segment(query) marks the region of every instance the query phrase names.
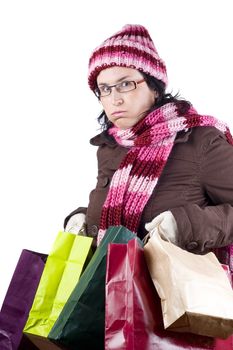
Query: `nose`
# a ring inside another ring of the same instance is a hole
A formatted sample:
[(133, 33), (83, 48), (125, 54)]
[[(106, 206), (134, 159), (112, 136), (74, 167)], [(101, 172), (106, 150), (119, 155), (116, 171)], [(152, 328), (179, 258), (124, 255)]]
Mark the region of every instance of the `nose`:
[(111, 98), (112, 104), (117, 105), (121, 105), (123, 103), (123, 99), (122, 94), (118, 92), (115, 88), (113, 88), (111, 94)]

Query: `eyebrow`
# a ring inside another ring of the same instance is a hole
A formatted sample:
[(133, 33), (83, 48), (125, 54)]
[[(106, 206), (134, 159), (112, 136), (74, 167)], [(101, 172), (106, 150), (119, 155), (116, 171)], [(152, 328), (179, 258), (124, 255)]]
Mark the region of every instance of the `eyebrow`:
[[(126, 79), (130, 79), (129, 78), (131, 79), (131, 77), (127, 75), (128, 76), (125, 76), (119, 79), (115, 82), (116, 84), (121, 82), (122, 81)], [(102, 82), (97, 85), (99, 86), (110, 85), (106, 83), (102, 83)]]

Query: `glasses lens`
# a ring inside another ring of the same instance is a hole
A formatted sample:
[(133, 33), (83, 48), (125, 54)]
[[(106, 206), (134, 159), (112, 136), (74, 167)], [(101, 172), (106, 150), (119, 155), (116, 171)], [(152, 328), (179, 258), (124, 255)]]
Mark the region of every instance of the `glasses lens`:
[(104, 86), (99, 87), (99, 90), (100, 96), (108, 96), (111, 92), (111, 87), (106, 85)]
[(105, 85), (98, 87), (95, 91), (96, 96), (99, 97), (104, 97), (110, 95), (113, 87), (119, 92), (122, 93), (130, 91), (136, 89), (136, 82), (134, 81), (124, 81), (120, 83), (112, 86)]
[(124, 81), (119, 84), (117, 84), (116, 88), (118, 92), (127, 92), (135, 89), (136, 87), (136, 83), (133, 81)]

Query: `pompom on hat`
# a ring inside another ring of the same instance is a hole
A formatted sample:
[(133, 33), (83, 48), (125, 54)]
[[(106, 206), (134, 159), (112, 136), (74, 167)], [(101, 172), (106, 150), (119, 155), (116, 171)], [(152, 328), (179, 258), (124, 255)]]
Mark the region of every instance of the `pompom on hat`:
[(119, 66), (137, 69), (163, 82), (167, 86), (167, 73), (165, 64), (159, 56), (152, 40), (146, 28), (141, 25), (126, 24), (122, 29), (112, 36), (104, 41), (103, 43), (94, 50), (89, 60), (88, 81), (89, 86), (93, 91), (96, 87), (96, 81), (98, 74), (103, 70), (115, 66)]

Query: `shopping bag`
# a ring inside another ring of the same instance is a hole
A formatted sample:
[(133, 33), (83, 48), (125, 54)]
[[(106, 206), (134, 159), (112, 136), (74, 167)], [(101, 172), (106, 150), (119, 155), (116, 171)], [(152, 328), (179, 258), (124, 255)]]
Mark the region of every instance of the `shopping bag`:
[(229, 266), (230, 273), (231, 277), (231, 283), (233, 287), (233, 244), (229, 245), (224, 247), (218, 248), (213, 249), (213, 251), (216, 255), (219, 261), (223, 264), (225, 264)]
[(225, 264), (221, 264), (221, 265), (227, 276), (229, 280), (232, 287), (233, 287), (232, 274), (231, 270), (230, 269), (229, 265)]
[(59, 232), (56, 238), (46, 263), (34, 300), (28, 319), (24, 328), (24, 332), (41, 336), (46, 337), (53, 326), (61, 311), (78, 281), (91, 248), (92, 238), (82, 236), (67, 232)]
[(105, 315), (105, 350), (121, 349), (122, 350), (141, 350), (156, 349), (156, 345), (154, 333), (156, 309), (153, 316), (154, 309), (151, 306), (151, 302), (155, 297), (156, 292), (148, 273), (143, 251), (137, 240), (133, 239), (126, 244), (119, 244), (111, 243), (108, 247), (107, 261), (106, 282)]
[(11, 350), (13, 349), (13, 345), (12, 343), (10, 334), (2, 329), (0, 329), (0, 349), (5, 350)]
[(24, 333), (21, 340), (18, 350), (70, 350), (60, 345), (62, 344), (56, 344), (54, 343), (50, 340), (48, 338), (32, 334), (26, 334)]
[(33, 301), (41, 276), (47, 256), (47, 255), (24, 249), (21, 253), (4, 299), (0, 313), (0, 350), (17, 350), (22, 336), (22, 331), (28, 317), (29, 311), (32, 305)]
[(152, 350), (156, 349), (163, 350), (179, 350), (183, 349), (192, 350), (233, 350), (232, 337), (225, 340), (214, 339), (209, 337), (188, 333), (180, 333), (164, 330), (160, 300), (149, 273), (143, 251), (139, 244), (132, 240), (127, 245), (115, 244), (109, 244), (108, 248), (106, 277), (105, 328), (105, 350)]
[(233, 272), (233, 244), (227, 246), (219, 248), (216, 248), (213, 250), (219, 260), (222, 264), (227, 264), (229, 267), (231, 272)]
[(136, 235), (122, 226), (109, 228), (96, 251), (63, 309), (58, 319), (55, 323), (48, 337), (51, 339), (58, 341), (72, 349), (78, 350), (95, 349), (99, 350), (104, 348), (104, 333), (105, 311), (105, 283), (107, 247), (109, 242), (115, 242), (126, 243)]
[(228, 278), (217, 258), (213, 252), (203, 255), (199, 255), (188, 252), (161, 238), (157, 231), (155, 232), (144, 247), (147, 263), (152, 279), (160, 297), (162, 306), (164, 327), (171, 330), (181, 332), (188, 332), (220, 338), (226, 338), (233, 334), (233, 292)]

